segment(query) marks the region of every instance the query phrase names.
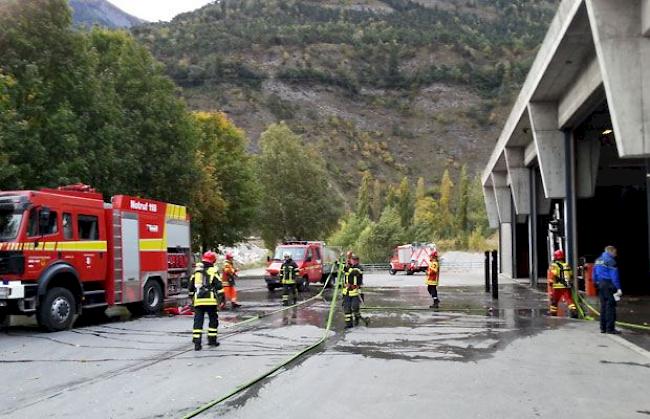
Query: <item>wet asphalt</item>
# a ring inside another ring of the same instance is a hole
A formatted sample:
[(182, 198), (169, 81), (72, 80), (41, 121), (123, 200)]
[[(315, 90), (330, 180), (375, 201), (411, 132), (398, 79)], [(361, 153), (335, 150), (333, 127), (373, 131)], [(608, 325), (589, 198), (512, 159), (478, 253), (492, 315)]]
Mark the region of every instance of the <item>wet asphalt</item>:
[[(545, 294), (511, 282), (501, 285), (498, 302), (480, 287), (480, 273), (458, 273), (440, 287), (440, 310), (429, 309), (430, 299), (421, 277), (405, 278), (378, 274), (366, 275), (364, 318), (369, 322), (353, 329), (345, 329), (339, 300), (336, 305), (333, 326), (324, 344), (247, 389), (203, 413), (200, 417), (265, 418), (394, 417), (514, 417), (647, 417), (650, 407), (647, 390), (650, 385), (650, 358), (644, 350), (598, 333), (596, 323), (547, 316)], [(259, 278), (239, 282), (241, 309), (220, 313), (220, 347), (194, 352), (190, 345), (191, 316), (133, 318), (124, 310), (113, 310), (110, 318), (102, 316), (81, 319), (72, 331), (47, 334), (39, 331), (27, 321), (0, 333), (0, 371), (7, 386), (0, 394), (0, 417), (121, 417), (134, 418), (179, 417), (234, 390), (318, 341), (323, 336), (333, 290), (305, 305), (276, 313), (280, 306), (280, 292), (269, 293)], [(626, 339), (645, 344), (648, 338), (644, 333), (626, 332)], [(317, 294), (318, 287), (313, 286), (299, 297), (303, 301)], [(264, 318), (239, 327), (235, 324), (260, 315)]]

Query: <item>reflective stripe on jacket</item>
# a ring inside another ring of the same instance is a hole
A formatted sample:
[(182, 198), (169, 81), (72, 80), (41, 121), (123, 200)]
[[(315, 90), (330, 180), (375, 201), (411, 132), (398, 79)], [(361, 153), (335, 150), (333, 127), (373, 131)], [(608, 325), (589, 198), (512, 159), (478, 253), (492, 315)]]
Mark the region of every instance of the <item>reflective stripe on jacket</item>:
[(429, 262), (427, 272), (426, 284), (429, 285), (437, 286), (438, 285), (439, 275), (439, 262), (436, 260)]
[(299, 275), (299, 269), (296, 263), (291, 259), (287, 259), (282, 265), (280, 269), (281, 283), (284, 285), (290, 285), (296, 283), (296, 279)]
[(361, 289), (363, 282), (363, 272), (359, 265), (352, 265), (346, 271), (342, 288), (342, 295), (345, 296), (355, 297), (360, 295)]
[(571, 287), (572, 275), (572, 269), (569, 264), (565, 262), (556, 261), (551, 264), (552, 284), (553, 289), (562, 289)]
[(189, 287), (190, 295), (193, 299), (193, 306), (218, 306), (218, 295), (223, 293), (222, 286), (217, 269), (214, 267), (210, 267), (204, 270), (202, 266), (198, 266), (190, 281)]

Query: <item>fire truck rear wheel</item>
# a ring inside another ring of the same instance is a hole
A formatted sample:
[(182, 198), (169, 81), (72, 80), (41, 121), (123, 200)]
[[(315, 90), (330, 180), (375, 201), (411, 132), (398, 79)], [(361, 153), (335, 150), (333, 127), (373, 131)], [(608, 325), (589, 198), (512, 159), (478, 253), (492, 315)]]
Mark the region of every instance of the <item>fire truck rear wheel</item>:
[(76, 314), (76, 302), (74, 296), (67, 288), (55, 287), (48, 291), (45, 297), (40, 304), (37, 313), (37, 320), (40, 326), (51, 332), (65, 330), (71, 328), (74, 322)]
[(414, 271), (410, 270), (408, 270), (405, 272), (407, 273), (405, 274), (410, 276), (414, 274)]
[(389, 274), (391, 275), (395, 275), (396, 273), (397, 272), (393, 269), (389, 269)]
[(143, 290), (143, 294), (142, 309), (145, 314), (155, 314), (159, 313), (162, 308), (163, 304), (163, 294), (162, 289), (160, 285), (157, 281), (153, 280), (149, 280), (145, 285)]

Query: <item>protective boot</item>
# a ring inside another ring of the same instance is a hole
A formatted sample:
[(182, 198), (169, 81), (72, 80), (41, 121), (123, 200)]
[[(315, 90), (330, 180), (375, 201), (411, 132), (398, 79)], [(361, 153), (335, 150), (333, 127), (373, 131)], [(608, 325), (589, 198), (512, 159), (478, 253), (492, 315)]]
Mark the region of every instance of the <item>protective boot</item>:
[(355, 315), (354, 318), (354, 326), (358, 326), (360, 322), (360, 317), (359, 315)]
[(217, 341), (217, 337), (213, 336), (209, 336), (208, 339), (208, 345), (214, 347), (216, 347), (220, 345), (221, 344)]
[(238, 308), (241, 307), (241, 304), (237, 303), (236, 301), (232, 301), (231, 304), (231, 306), (233, 310)]
[(194, 338), (193, 340), (194, 346), (194, 350), (196, 351), (200, 351), (202, 348), (201, 339), (199, 338)]
[(285, 306), (289, 306), (289, 301), (287, 300), (283, 300), (282, 305)]
[(435, 298), (433, 303), (434, 309), (438, 309), (439, 307), (439, 299), (437, 298)]

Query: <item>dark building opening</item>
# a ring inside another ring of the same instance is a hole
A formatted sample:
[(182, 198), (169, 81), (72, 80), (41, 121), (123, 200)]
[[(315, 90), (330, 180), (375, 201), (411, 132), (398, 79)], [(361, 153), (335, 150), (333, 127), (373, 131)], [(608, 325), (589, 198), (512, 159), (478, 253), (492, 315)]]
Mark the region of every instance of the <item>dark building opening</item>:
[[(598, 163), (593, 197), (577, 199), (577, 238), (578, 256), (586, 258), (588, 262), (593, 262), (602, 252), (606, 245), (615, 245), (619, 251), (618, 261), (623, 291), (628, 294), (650, 294), (650, 255), (648, 227), (648, 210), (647, 165), (645, 159), (621, 159), (618, 154), (614, 134), (611, 130), (611, 123), (606, 104), (602, 104), (575, 132), (576, 141), (593, 141), (598, 143)], [(582, 176), (579, 170), (576, 176)]]

